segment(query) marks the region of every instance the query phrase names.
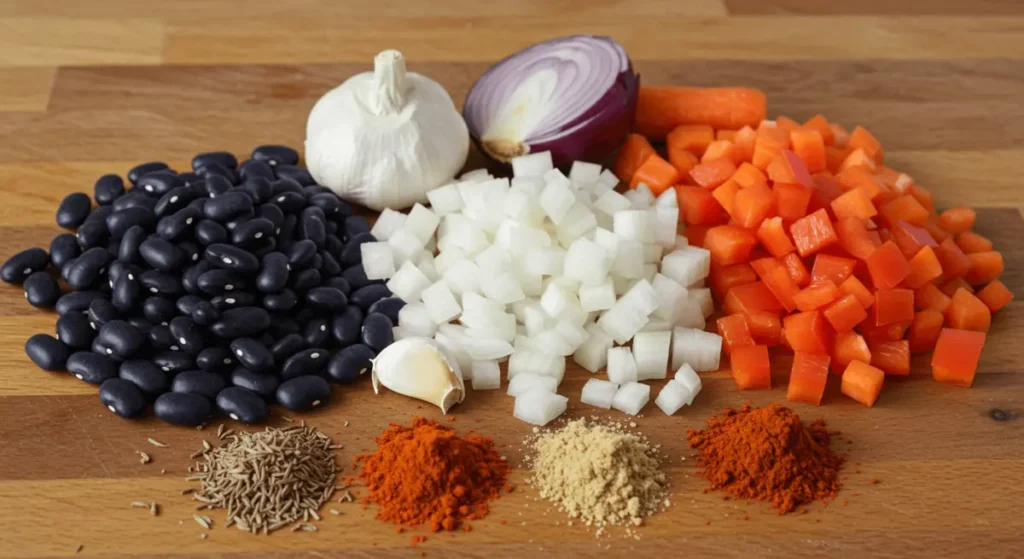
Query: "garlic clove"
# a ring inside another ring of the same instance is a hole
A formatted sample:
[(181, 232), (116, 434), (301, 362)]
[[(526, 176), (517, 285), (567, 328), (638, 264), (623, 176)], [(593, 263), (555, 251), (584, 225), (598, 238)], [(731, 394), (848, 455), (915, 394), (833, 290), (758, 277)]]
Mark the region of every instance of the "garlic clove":
[(397, 341), (381, 351), (374, 360), (371, 375), (375, 393), (379, 393), (381, 385), (392, 391), (438, 405), (445, 414), (455, 404), (464, 401), (465, 389), (461, 371), (457, 362), (443, 347), (432, 339), (412, 337)]

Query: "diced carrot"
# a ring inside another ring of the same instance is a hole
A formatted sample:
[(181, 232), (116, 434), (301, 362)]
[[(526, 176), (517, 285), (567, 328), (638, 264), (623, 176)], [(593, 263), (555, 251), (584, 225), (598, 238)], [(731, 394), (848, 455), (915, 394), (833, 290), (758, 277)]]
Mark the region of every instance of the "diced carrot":
[(783, 257), (781, 261), (789, 276), (797, 287), (806, 287), (810, 282), (810, 275), (802, 260), (796, 252), (790, 252)]
[(908, 339), (911, 352), (915, 354), (924, 353), (930, 351), (934, 348), (944, 323), (945, 317), (938, 311), (930, 309), (926, 309), (915, 314), (908, 333)]
[(876, 367), (857, 361), (851, 361), (842, 375), (841, 392), (845, 395), (871, 408), (876, 401), (881, 391), (884, 381), (884, 372)]
[(755, 312), (745, 316), (748, 327), (753, 338), (756, 343), (769, 346), (779, 345), (782, 337), (782, 324), (780, 316), (776, 313), (766, 312)]
[(730, 315), (737, 314), (750, 314), (761, 311), (778, 313), (782, 311), (782, 307), (777, 299), (763, 282), (758, 281), (751, 283), (734, 286), (728, 292), (721, 307), (725, 313)]
[(825, 155), (826, 169), (833, 173), (838, 173), (842, 168), (845, 161), (852, 151), (846, 148), (833, 145), (826, 145), (825, 150)]
[(758, 278), (752, 267), (746, 263), (722, 267), (712, 264), (709, 276), (709, 280), (712, 290), (719, 301), (723, 301), (730, 289), (736, 286), (756, 282)]
[(868, 309), (874, 304), (874, 296), (862, 282), (856, 276), (850, 276), (839, 285), (839, 289), (841, 293), (846, 294), (853, 295), (864, 309)]
[(699, 158), (703, 156), (708, 147), (715, 139), (715, 131), (711, 126), (698, 124), (694, 125), (686, 125), (685, 124), (676, 127), (669, 132), (666, 137), (666, 144), (670, 150), (684, 150), (694, 155)]
[(937, 224), (947, 231), (954, 234), (961, 233), (968, 231), (973, 228), (976, 218), (976, 214), (974, 210), (966, 207), (956, 207), (945, 210), (937, 218)]
[(786, 116), (782, 115), (783, 116), (778, 116), (775, 120), (775, 124), (777, 128), (787, 131), (789, 133), (800, 128), (800, 123)]
[(837, 174), (835, 178), (842, 186), (846, 190), (850, 190), (858, 188), (863, 188), (866, 195), (873, 200), (881, 193), (884, 186), (878, 180), (870, 171), (862, 167), (852, 167), (844, 170)]
[(834, 145), (844, 147), (848, 144), (849, 138), (849, 132), (842, 125), (835, 123), (830, 123), (829, 126), (833, 133), (834, 137)]
[(788, 149), (790, 146), (790, 131), (785, 128), (779, 127), (777, 121), (763, 121), (758, 125), (757, 132), (757, 138), (765, 137), (771, 140), (782, 149)]
[(850, 190), (832, 201), (831, 206), (834, 214), (837, 219), (851, 218), (868, 219), (874, 216), (878, 213), (874, 205), (868, 196), (865, 189), (859, 187)]
[(834, 227), (839, 240), (839, 245), (848, 253), (853, 256), (862, 260), (867, 259), (870, 255), (878, 246), (865, 226), (865, 221), (862, 219), (851, 217), (834, 222)]
[(935, 249), (936, 256), (941, 264), (944, 276), (948, 278), (953, 278), (966, 276), (970, 271), (972, 264), (971, 260), (956, 244), (951, 236), (942, 241)]
[(630, 183), (630, 188), (634, 189), (641, 183), (645, 183), (654, 195), (659, 195), (667, 189), (678, 184), (682, 176), (672, 164), (659, 156), (655, 155), (650, 157), (636, 170)]
[(734, 212), (734, 207), (735, 197), (741, 188), (733, 179), (729, 179), (724, 183), (713, 190), (712, 195), (726, 212), (731, 216)]
[[(877, 165), (874, 173), (877, 178), (887, 186), (893, 189), (897, 189), (896, 185), (900, 180), (901, 173), (884, 165)], [(898, 191), (902, 194), (902, 190)], [(909, 186), (909, 183), (904, 186)]]
[[(777, 258), (781, 257), (796, 250), (795, 247), (783, 228), (781, 217), (774, 217), (763, 220), (757, 231), (757, 235), (758, 239), (771, 255)], [(721, 186), (716, 192), (723, 190)]]
[(926, 246), (934, 248), (938, 245), (929, 233), (922, 227), (916, 226), (904, 221), (899, 221), (894, 224), (890, 230), (891, 238), (897, 245), (908, 259), (916, 255), (921, 248)]
[(963, 277), (958, 277), (954, 278), (951, 278), (947, 280), (938, 287), (944, 293), (951, 297), (953, 296), (958, 289), (963, 289), (973, 294), (975, 291), (974, 287), (967, 282)]
[(815, 253), (839, 240), (826, 212), (823, 208), (794, 222), (790, 228), (791, 235), (801, 257), (805, 257)]
[(868, 318), (856, 327), (860, 332), (868, 343), (872, 344), (885, 341), (897, 341), (903, 339), (906, 331), (909, 327), (909, 323), (905, 323), (891, 324), (883, 326), (873, 326), (874, 319), (870, 311)]
[(819, 311), (810, 311), (791, 314), (783, 319), (783, 333), (790, 347), (796, 352), (804, 352), (822, 354), (828, 354), (832, 346), (831, 333), (828, 326)]
[(954, 293), (951, 304), (946, 313), (946, 322), (949, 327), (964, 330), (987, 332), (991, 324), (991, 312), (985, 304), (973, 294), (962, 288)]
[(733, 141), (743, 154), (743, 160), (747, 162), (751, 161), (753, 157), (754, 148), (757, 137), (757, 133), (751, 126), (745, 126), (736, 131)]
[(790, 183), (798, 184), (809, 188), (813, 188), (814, 184), (806, 166), (801, 158), (791, 150), (783, 149), (778, 152), (772, 159), (767, 168), (768, 178), (775, 182)]
[(1007, 287), (1000, 280), (994, 280), (978, 292), (976, 296), (994, 313), (1000, 310), (1008, 304), (1014, 297)]
[(847, 294), (842, 296), (823, 311), (824, 316), (829, 322), (837, 333), (846, 332), (851, 330), (858, 324), (867, 318), (868, 314), (855, 295), (851, 294)]
[(740, 189), (735, 195), (732, 215), (738, 224), (749, 229), (757, 229), (762, 221), (775, 213), (776, 203), (775, 194), (766, 186), (756, 184), (749, 187)]
[(891, 227), (900, 221), (904, 221), (913, 225), (923, 226), (928, 220), (929, 214), (927, 209), (922, 206), (913, 196), (903, 195), (879, 206), (879, 212), (883, 221)]
[(930, 219), (922, 226), (934, 240), (936, 243), (940, 243), (949, 238), (953, 238), (953, 236), (937, 225), (937, 223), (934, 219)]
[(965, 387), (970, 387), (974, 378), (986, 336), (983, 332), (968, 331), (949, 328), (944, 328), (940, 334), (931, 361), (933, 377), (937, 381), (949, 383)]
[(876, 163), (863, 149), (857, 148), (852, 148), (847, 146), (848, 154), (839, 167), (840, 172), (853, 168), (859, 168), (871, 173), (876, 169)]
[(910, 271), (909, 264), (903, 254), (895, 243), (891, 240), (878, 247), (865, 261), (872, 281), (876, 289), (893, 289), (908, 276)]
[(871, 133), (861, 126), (856, 126), (851, 134), (847, 145), (856, 149), (862, 149), (876, 162), (881, 163), (884, 155), (882, 147), (880, 143)]
[[(868, 230), (867, 233), (869, 239), (875, 247), (882, 246), (880, 245), (889, 240), (891, 240), (887, 230)], [(885, 233), (884, 239), (883, 237), (883, 233)]]
[(701, 159), (702, 162), (708, 162), (717, 159), (727, 159), (738, 165), (744, 161), (744, 154), (743, 150), (730, 141), (724, 140), (716, 140), (710, 144)]
[(967, 231), (956, 235), (955, 240), (956, 244), (964, 253), (968, 254), (980, 252), (985, 252), (993, 250), (993, 243), (988, 239), (977, 233), (971, 231)]
[(690, 177), (700, 186), (711, 189), (716, 187), (728, 180), (736, 172), (736, 166), (730, 159), (719, 159), (700, 163), (690, 170)]
[(734, 142), (735, 137), (738, 131), (738, 130), (723, 129), (715, 130), (715, 141), (725, 141)]
[(785, 145), (770, 137), (761, 135), (759, 130), (754, 146), (751, 163), (759, 170), (765, 171), (776, 156), (781, 150), (785, 149)]
[(884, 289), (876, 291), (873, 312), (875, 316), (875, 326), (882, 326), (897, 323), (908, 323), (913, 320), (914, 312), (914, 292), (908, 289)]
[(777, 205), (777, 214), (787, 221), (794, 221), (806, 215), (808, 206), (812, 195), (813, 189), (798, 184), (777, 182), (772, 187), (775, 194)]
[(731, 355), (730, 362), (733, 377), (739, 390), (764, 389), (771, 389), (770, 363), (767, 345), (754, 345), (750, 346), (737, 347)]
[(656, 151), (647, 139), (642, 135), (633, 133), (628, 135), (623, 145), (620, 147), (614, 167), (614, 171), (617, 177), (626, 184), (630, 184), (637, 169), (651, 156), (656, 155)]
[(926, 284), (934, 281), (942, 275), (942, 267), (934, 251), (931, 247), (925, 246), (909, 261), (910, 273), (904, 281), (907, 286), (913, 289), (918, 289), (922, 287)]
[(775, 300), (779, 302), (783, 308), (791, 312), (797, 307), (794, 298), (799, 289), (784, 266), (774, 258), (762, 258), (750, 262), (751, 266), (767, 288), (773, 295)]
[(910, 359), (911, 353), (908, 340), (897, 340), (899, 341), (879, 342), (870, 346), (871, 354), (871, 364), (887, 374), (894, 375), (909, 375), (910, 371)]
[(859, 361), (866, 364), (870, 363), (871, 355), (868, 344), (862, 336), (853, 331), (836, 334), (834, 348), (832, 355), (832, 370), (834, 374), (841, 375), (849, 363), (853, 361)]
[(641, 86), (638, 97), (634, 128), (636, 132), (654, 140), (660, 140), (679, 125), (688, 124), (708, 125), (714, 128), (738, 129), (746, 125), (755, 126), (766, 118), (766, 95), (757, 89), (734, 87), (722, 87), (718, 88), (675, 86)]
[(709, 229), (705, 238), (704, 248), (710, 251), (712, 260), (720, 266), (727, 266), (748, 261), (752, 249), (757, 243), (757, 238), (752, 231), (736, 225), (720, 225)]
[[(689, 246), (703, 248), (704, 240), (709, 227), (702, 225), (694, 225), (692, 224), (687, 226), (682, 235), (687, 238)], [(697, 187), (700, 190), (704, 190)]]
[(843, 283), (853, 272), (856, 262), (855, 260), (828, 254), (817, 254), (811, 273), (811, 283), (815, 284), (829, 281), (837, 285)]
[(712, 225), (724, 222), (725, 215), (722, 208), (712, 195), (711, 191), (698, 186), (676, 186), (676, 190), (678, 203), (681, 211), (681, 216), (688, 225)]
[(820, 404), (827, 383), (830, 359), (829, 355), (803, 353), (797, 352), (794, 357), (787, 389), (787, 400), (793, 402), (801, 402), (816, 405)]
[(791, 131), (791, 143), (793, 150), (801, 159), (804, 163), (809, 173), (814, 173), (826, 170), (825, 144), (821, 133), (816, 130), (803, 128)]
[(736, 171), (731, 178), (734, 181), (742, 188), (747, 188), (756, 185), (760, 185), (767, 186), (767, 178), (761, 170), (755, 167), (751, 163), (745, 162), (738, 166)]
[[(921, 205), (927, 209), (929, 213), (934, 213), (934, 199), (932, 193), (926, 189), (916, 184), (914, 184), (908, 188), (908, 193), (916, 199)], [(937, 241), (940, 240), (936, 238)]]
[(933, 284), (928, 284), (915, 291), (915, 308), (918, 310), (934, 310), (939, 312), (945, 314), (951, 303), (951, 297), (943, 292), (939, 287)]
[(667, 153), (669, 162), (678, 170), (682, 177), (682, 181), (692, 180), (690, 177), (690, 172), (699, 162), (698, 157), (689, 151), (682, 149), (674, 148), (671, 144), (667, 146)]
[(822, 114), (817, 114), (803, 123), (803, 128), (810, 129), (818, 131), (826, 145), (833, 145), (834, 141), (834, 135), (827, 119)]
[(839, 298), (840, 292), (835, 284), (831, 281), (826, 280), (818, 283), (813, 283), (808, 287), (803, 289), (794, 296), (794, 300), (799, 310), (804, 312), (816, 310), (829, 304)]
[(726, 353), (731, 354), (737, 347), (751, 346), (755, 345), (744, 314), (735, 314), (719, 318), (716, 323), (718, 333), (723, 338), (723, 348)]
[(969, 270), (965, 276), (965, 280), (972, 285), (981, 285), (989, 283), (995, 280), (1001, 275), (1004, 270), (1004, 261), (1001, 253), (997, 251), (982, 252), (973, 253), (966, 255), (970, 262), (970, 266)]

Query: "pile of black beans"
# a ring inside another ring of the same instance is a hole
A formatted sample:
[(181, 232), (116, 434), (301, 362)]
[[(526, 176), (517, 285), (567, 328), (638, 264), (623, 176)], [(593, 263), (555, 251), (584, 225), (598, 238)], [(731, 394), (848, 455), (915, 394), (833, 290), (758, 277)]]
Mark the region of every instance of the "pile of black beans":
[(0, 280), (22, 285), (30, 305), (57, 310), (56, 337), (37, 333), (26, 342), (26, 354), (45, 371), (65, 371), (99, 387), (100, 401), (112, 412), (125, 417), (143, 416), (152, 402), (155, 416), (174, 425), (198, 425), (217, 410), (243, 423), (259, 423), (267, 417), (267, 405), (274, 402), (297, 412), (326, 404), (333, 394), (329, 382), (350, 383), (368, 369), (377, 352), (393, 342), (392, 327), (403, 304), (379, 281), (368, 280), (361, 264), (361, 243), (373, 241), (368, 221), (326, 188), (317, 185), (291, 147), (260, 146), (241, 164), (228, 152), (200, 153), (193, 158), (191, 171), (178, 173), (160, 161), (141, 164), (128, 171), (128, 186), (120, 176), (108, 173), (97, 180), (92, 201), (86, 193), (71, 193), (60, 204), (55, 218), (60, 226), (76, 232), (58, 235), (47, 250), (32, 247), (11, 257), (0, 269)]

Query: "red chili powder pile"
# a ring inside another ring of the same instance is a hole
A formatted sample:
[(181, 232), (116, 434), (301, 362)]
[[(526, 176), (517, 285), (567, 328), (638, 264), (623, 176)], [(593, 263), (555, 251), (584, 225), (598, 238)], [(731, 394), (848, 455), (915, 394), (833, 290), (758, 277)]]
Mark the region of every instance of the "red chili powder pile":
[(699, 452), (698, 465), (704, 468), (700, 475), (710, 481), (713, 486), (705, 491), (720, 489), (736, 497), (770, 502), (781, 514), (785, 514), (808, 502), (834, 498), (841, 487), (839, 471), (845, 457), (830, 450), (830, 436), (823, 421), (818, 420), (805, 427), (796, 413), (787, 407), (773, 404), (762, 408), (752, 408), (747, 404), (740, 409), (726, 409), (723, 415), (710, 418), (703, 430), (689, 430), (687, 434), (691, 446)]
[(436, 421), (424, 418), (414, 418), (411, 428), (393, 423), (375, 440), (378, 446), (375, 453), (357, 456), (356, 466), (361, 468), (359, 477), (369, 488), (364, 502), (378, 505), (376, 516), (379, 520), (412, 526), (428, 523), (433, 531), (457, 529), (466, 519), (482, 519), (489, 511), (489, 501), (498, 497), (506, 482), (510, 465), (498, 455), (493, 440), (479, 435), (458, 436), (453, 429)]

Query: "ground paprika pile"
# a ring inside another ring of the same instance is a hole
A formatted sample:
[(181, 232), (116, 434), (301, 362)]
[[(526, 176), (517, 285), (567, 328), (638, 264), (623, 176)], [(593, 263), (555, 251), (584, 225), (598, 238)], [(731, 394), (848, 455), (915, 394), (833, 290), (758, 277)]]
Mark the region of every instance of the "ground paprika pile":
[(691, 446), (699, 452), (698, 465), (704, 468), (701, 474), (713, 484), (708, 490), (721, 489), (738, 498), (768, 501), (783, 515), (805, 503), (834, 498), (841, 487), (839, 471), (845, 457), (829, 450), (830, 437), (823, 421), (818, 420), (805, 427), (796, 413), (787, 407), (772, 404), (763, 408), (752, 408), (747, 404), (740, 409), (726, 409), (723, 415), (710, 418), (703, 430), (689, 430), (687, 434)]
[(376, 519), (412, 526), (428, 523), (433, 531), (457, 529), (465, 519), (480, 519), (489, 512), (488, 501), (498, 497), (506, 482), (510, 465), (496, 452), (492, 439), (477, 435), (458, 436), (452, 428), (426, 418), (414, 418), (411, 428), (393, 423), (375, 440), (378, 446), (375, 453), (357, 456), (356, 465), (361, 467), (359, 477), (369, 489), (365, 502), (378, 505)]

